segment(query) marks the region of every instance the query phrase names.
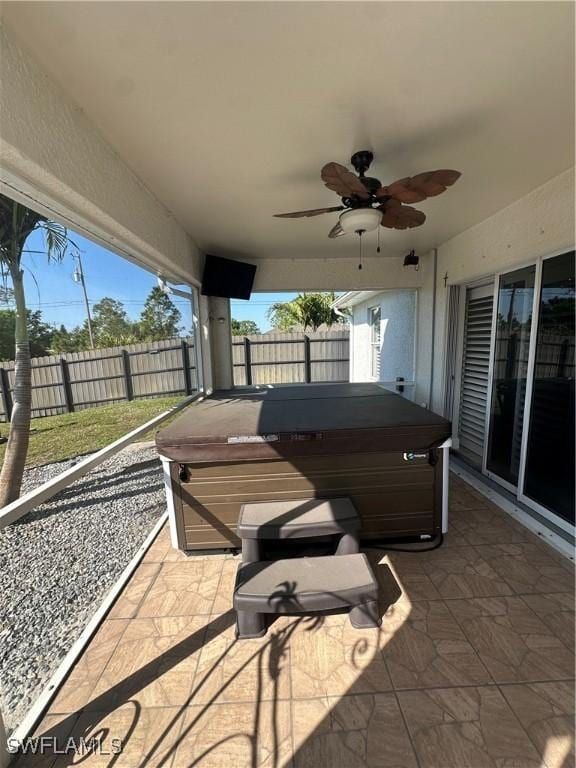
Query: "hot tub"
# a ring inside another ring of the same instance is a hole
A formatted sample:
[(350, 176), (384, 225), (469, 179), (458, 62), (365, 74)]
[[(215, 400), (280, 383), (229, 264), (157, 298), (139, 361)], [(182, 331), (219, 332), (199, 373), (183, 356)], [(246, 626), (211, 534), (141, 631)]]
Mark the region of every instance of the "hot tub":
[(217, 393), (193, 405), (155, 437), (163, 463), (173, 546), (185, 550), (239, 547), (236, 528), (240, 507), (244, 502), (350, 496), (362, 520), (362, 537), (368, 540), (404, 537), (431, 537), (447, 529), (448, 454), (451, 432), (450, 422), (375, 384), (328, 384), (318, 385), (246, 388)]

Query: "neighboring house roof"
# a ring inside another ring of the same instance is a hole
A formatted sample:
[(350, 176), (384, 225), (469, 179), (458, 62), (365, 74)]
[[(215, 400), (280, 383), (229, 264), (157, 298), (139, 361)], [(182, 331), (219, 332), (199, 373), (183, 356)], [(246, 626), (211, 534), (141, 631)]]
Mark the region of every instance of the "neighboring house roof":
[(384, 291), (349, 291), (337, 298), (331, 305), (333, 309), (341, 309), (351, 307), (368, 300), (382, 293)]

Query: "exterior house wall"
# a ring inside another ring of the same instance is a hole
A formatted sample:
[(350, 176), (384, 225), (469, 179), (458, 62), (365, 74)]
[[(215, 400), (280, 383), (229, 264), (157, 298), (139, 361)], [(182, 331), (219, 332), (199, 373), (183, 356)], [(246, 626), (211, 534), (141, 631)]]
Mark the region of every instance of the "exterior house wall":
[[(414, 377), (414, 364), (416, 309), (416, 293), (413, 289), (400, 291), (384, 291), (353, 307), (351, 325), (353, 356), (350, 361), (350, 381), (393, 381), (400, 375), (410, 382)], [(380, 343), (378, 373), (375, 378), (372, 371), (372, 354), (371, 327), (369, 321), (369, 309), (376, 306), (380, 307), (381, 316), (380, 325)], [(413, 398), (413, 388), (406, 387), (406, 396)]]
[[(447, 290), (444, 284), (445, 274), (447, 285), (468, 284), (488, 275), (510, 270), (550, 254), (573, 248), (575, 220), (574, 201), (574, 169), (569, 169), (481, 223), (467, 230), (439, 247), (436, 275), (436, 315), (435, 322), (432, 409), (441, 413), (444, 391), (444, 371), (445, 367)], [(429, 270), (421, 293), (420, 312), (418, 323), (419, 351), (424, 346), (432, 347), (432, 317), (433, 273)], [(425, 391), (431, 376), (426, 374), (425, 366), (421, 366), (417, 372), (420, 388)], [(434, 256), (430, 255), (426, 259), (432, 261)], [(428, 307), (421, 306), (425, 301)]]

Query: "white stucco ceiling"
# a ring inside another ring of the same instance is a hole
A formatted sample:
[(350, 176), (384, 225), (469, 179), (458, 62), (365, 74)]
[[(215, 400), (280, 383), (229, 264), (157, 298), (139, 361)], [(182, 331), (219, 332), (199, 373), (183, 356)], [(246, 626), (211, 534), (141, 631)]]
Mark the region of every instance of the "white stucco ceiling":
[(298, 220), (274, 220), (273, 213), (338, 204), (339, 200), (319, 179), (320, 166), (331, 160), (347, 164), (352, 151), (372, 148), (377, 159), (369, 172), (385, 182), (435, 168), (456, 168), (464, 173), (457, 185), (441, 196), (417, 205), (429, 216), (422, 228), (404, 233), (381, 229), (383, 255), (397, 255), (409, 248), (427, 250), (504, 207), (573, 164), (574, 71), (574, 5), (562, 2), (319, 2), (158, 2), (38, 3), (3, 3), (4, 22), (95, 124), (119, 154), (172, 211), (204, 251), (239, 257), (355, 257), (357, 245), (350, 236), (328, 241), (327, 234), (338, 214)]

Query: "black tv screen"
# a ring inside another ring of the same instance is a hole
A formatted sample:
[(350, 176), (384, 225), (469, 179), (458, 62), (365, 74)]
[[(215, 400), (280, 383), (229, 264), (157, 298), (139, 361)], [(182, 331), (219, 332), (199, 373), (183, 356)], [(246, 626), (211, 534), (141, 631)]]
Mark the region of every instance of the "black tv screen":
[(246, 299), (250, 298), (257, 266), (225, 258), (207, 255), (204, 270), (201, 291), (203, 295), (229, 298)]

